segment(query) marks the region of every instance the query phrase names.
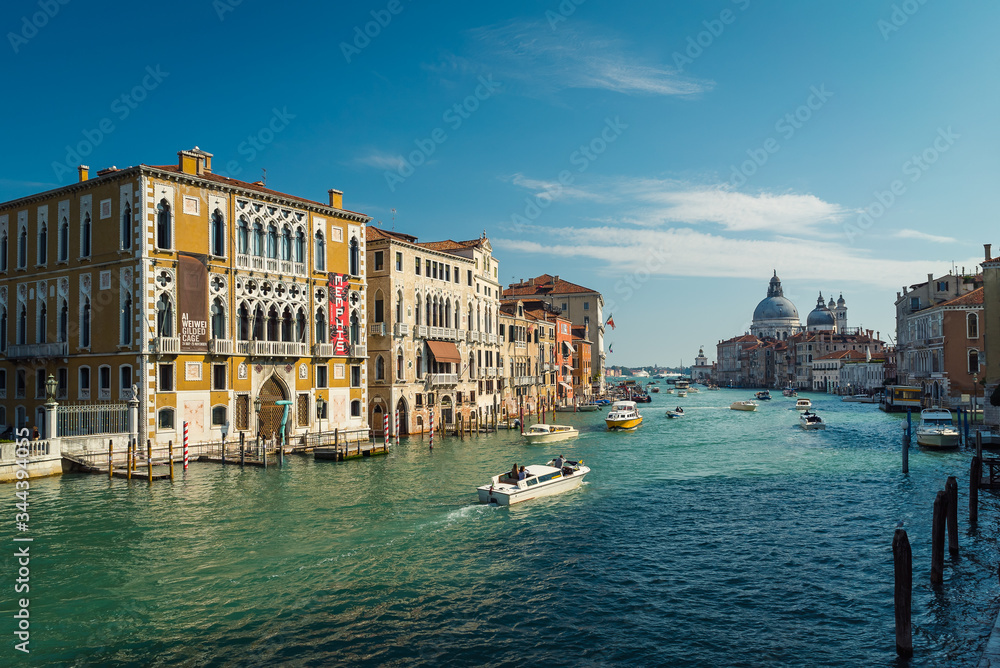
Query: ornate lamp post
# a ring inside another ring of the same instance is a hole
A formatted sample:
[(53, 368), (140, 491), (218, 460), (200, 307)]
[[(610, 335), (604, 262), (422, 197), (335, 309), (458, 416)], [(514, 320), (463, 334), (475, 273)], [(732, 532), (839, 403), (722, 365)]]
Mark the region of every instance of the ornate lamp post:
[(321, 397), (317, 399), (316, 405), (317, 415), (317, 419), (320, 424), (320, 433), (322, 433), (322, 419), (326, 417), (327, 402)]
[(257, 423), (257, 430), (258, 438), (261, 434), (260, 414), (262, 409), (262, 401), (259, 395), (253, 400), (254, 407)]
[(45, 432), (42, 436), (46, 438), (54, 438), (57, 436), (56, 413), (57, 404), (55, 397), (58, 387), (58, 383), (53, 375), (50, 373), (45, 383), (47, 400), (44, 407), (45, 415)]

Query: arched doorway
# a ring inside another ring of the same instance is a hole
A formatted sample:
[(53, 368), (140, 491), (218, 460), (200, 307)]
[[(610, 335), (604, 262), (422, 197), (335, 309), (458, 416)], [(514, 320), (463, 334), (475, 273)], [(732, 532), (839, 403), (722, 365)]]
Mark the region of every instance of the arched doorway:
[(396, 410), (398, 417), (398, 436), (404, 436), (409, 434), (408, 423), (408, 414), (406, 402), (403, 398), (400, 398), (396, 406)]
[(372, 407), (371, 414), (370, 426), (372, 430), (372, 433), (383, 435), (384, 427), (384, 412), (381, 403), (377, 403)]
[(258, 426), (260, 436), (265, 439), (275, 436), (280, 435), (281, 422), (285, 407), (275, 404), (279, 400), (288, 400), (288, 393), (280, 379), (273, 375), (260, 387), (259, 396), (262, 402)]
[(442, 429), (447, 425), (454, 425), (454, 419), (452, 407), (453, 406), (451, 398), (446, 395), (441, 398), (441, 415)]

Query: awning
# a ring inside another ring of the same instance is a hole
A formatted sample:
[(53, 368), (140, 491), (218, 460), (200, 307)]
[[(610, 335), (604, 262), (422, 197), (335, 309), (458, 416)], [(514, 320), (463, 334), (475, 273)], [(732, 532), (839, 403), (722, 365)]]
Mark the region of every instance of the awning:
[(462, 360), (461, 356), (456, 346), (453, 342), (443, 341), (437, 341), (427, 340), (426, 342), (431, 352), (437, 361), (443, 363), (452, 363), (461, 364)]
[(573, 387), (569, 384), (565, 382), (560, 382), (559, 384), (565, 389), (571, 391), (572, 391)]

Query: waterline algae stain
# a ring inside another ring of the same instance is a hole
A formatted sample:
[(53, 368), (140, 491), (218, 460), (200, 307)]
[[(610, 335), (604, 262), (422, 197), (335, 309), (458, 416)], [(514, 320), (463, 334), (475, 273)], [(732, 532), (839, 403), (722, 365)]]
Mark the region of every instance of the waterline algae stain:
[[(914, 666), (974, 666), (997, 608), (996, 545), (1000, 503), (984, 493), (978, 530), (960, 515), (962, 556), (946, 558), (943, 587), (935, 593), (929, 584), (931, 507), (947, 477), (968, 471), (968, 452), (910, 452), (910, 475), (900, 473), (900, 419), (874, 407), (811, 394), (815, 408), (829, 425), (826, 431), (803, 432), (791, 399), (777, 397), (750, 414), (728, 410), (729, 404), (751, 393), (725, 390), (668, 401), (684, 401), (685, 420), (667, 420), (664, 399), (643, 406), (644, 423), (636, 432), (608, 433), (601, 412), (560, 415), (581, 432), (578, 440), (550, 445), (526, 446), (517, 432), (439, 440), (432, 452), (420, 439), (405, 439), (385, 457), (339, 463), (292, 457), (284, 469), (243, 469), (198, 463), (172, 485), (137, 485), (95, 476), (70, 475), (32, 483), (31, 660), (41, 663), (241, 665), (491, 665), (852, 666), (895, 665), (892, 538), (898, 520), (904, 520), (913, 549)], [(543, 462), (559, 453), (593, 468), (580, 489), (502, 509), (478, 504), (475, 487), (516, 463)], [(1, 611), (8, 620), (15, 610), (8, 596)]]

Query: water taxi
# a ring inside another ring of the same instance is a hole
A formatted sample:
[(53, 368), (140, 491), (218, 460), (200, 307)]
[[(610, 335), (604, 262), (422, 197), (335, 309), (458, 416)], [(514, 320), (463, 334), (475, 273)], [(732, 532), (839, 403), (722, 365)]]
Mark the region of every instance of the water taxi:
[(771, 396), (768, 390), (764, 390), (756, 393), (754, 397), (758, 400), (770, 400)]
[(578, 430), (571, 426), (563, 425), (555, 425), (539, 423), (530, 427), (524, 434), (525, 439), (531, 444), (548, 443), (567, 440), (579, 436)]
[(795, 389), (790, 387), (785, 387), (782, 391), (783, 396), (788, 397), (797, 397), (797, 393)]
[(795, 409), (799, 411), (807, 411), (812, 408), (812, 402), (807, 398), (799, 398), (796, 402)]
[(669, 418), (678, 418), (683, 417), (685, 413), (681, 407), (678, 407), (673, 410), (667, 410), (665, 415)]
[(561, 457), (550, 461), (545, 465), (530, 465), (523, 467), (523, 473), (515, 467), (510, 471), (493, 476), (491, 484), (477, 487), (480, 502), (501, 505), (509, 505), (536, 498), (558, 494), (578, 487), (583, 481), (584, 476), (590, 472), (590, 468), (583, 465), (582, 461), (562, 460)]
[(959, 431), (953, 425), (951, 411), (937, 407), (921, 410), (921, 421), (916, 430), (916, 436), (917, 444), (923, 447), (937, 449), (954, 448), (958, 447), (960, 439)]
[(667, 394), (674, 394), (675, 390), (673, 388), (669, 388), (664, 392)]
[(800, 414), (800, 426), (806, 430), (822, 430), (826, 428), (826, 424), (817, 414), (807, 411)]
[(747, 411), (756, 411), (758, 404), (753, 401), (735, 401), (730, 406), (730, 410)]
[(605, 420), (608, 430), (631, 430), (637, 428), (642, 422), (643, 418), (638, 412), (636, 403), (632, 401), (616, 401), (611, 407)]
[(677, 396), (680, 397), (685, 397), (689, 394), (687, 389), (678, 389), (677, 392)]

